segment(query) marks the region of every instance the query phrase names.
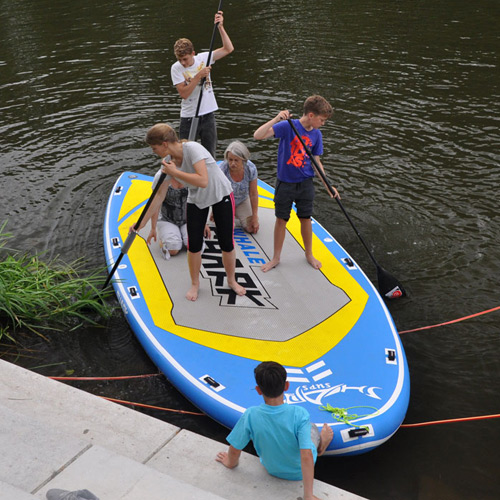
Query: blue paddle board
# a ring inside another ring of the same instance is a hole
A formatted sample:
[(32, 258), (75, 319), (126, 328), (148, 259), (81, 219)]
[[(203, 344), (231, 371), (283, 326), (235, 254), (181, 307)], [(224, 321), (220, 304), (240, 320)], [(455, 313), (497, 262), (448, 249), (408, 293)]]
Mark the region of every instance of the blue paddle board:
[[(236, 274), (238, 282), (246, 288), (247, 294), (240, 298), (227, 285), (215, 228), (202, 255), (201, 283), (198, 300), (192, 303), (185, 298), (190, 282), (185, 250), (167, 261), (163, 257), (158, 242), (147, 245), (148, 225), (140, 231), (113, 276), (113, 285), (124, 313), (133, 331), (152, 360), (178, 390), (206, 414), (228, 428), (232, 428), (246, 408), (263, 403), (255, 389), (254, 368), (262, 361), (277, 361), (286, 368), (290, 387), (285, 396), (287, 403), (305, 406), (311, 417), (311, 422), (321, 428), (325, 422), (334, 429), (334, 438), (327, 450), (326, 455), (345, 455), (366, 452), (382, 444), (395, 433), (404, 419), (409, 400), (409, 376), (406, 357), (397, 331), (382, 297), (355, 261), (321, 225), (313, 219), (313, 254), (323, 263), (320, 270), (313, 269), (305, 260), (299, 221), (294, 211), (289, 221), (280, 265), (264, 274), (259, 267), (272, 258), (274, 221), (273, 188), (258, 180), (260, 230), (254, 236), (235, 226)], [(119, 256), (130, 227), (137, 221), (151, 193), (152, 177), (126, 171), (119, 177), (110, 194), (104, 222), (104, 246), (107, 265), (111, 268)]]

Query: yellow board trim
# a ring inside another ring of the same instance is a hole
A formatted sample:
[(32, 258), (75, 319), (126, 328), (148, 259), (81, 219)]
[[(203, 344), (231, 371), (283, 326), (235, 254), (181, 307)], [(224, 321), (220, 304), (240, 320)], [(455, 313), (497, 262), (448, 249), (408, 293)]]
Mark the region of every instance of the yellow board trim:
[[(332, 284), (344, 290), (351, 300), (341, 309), (318, 325), (287, 341), (280, 342), (249, 339), (180, 326), (174, 323), (171, 313), (173, 306), (172, 302), (145, 241), (141, 238), (136, 238), (128, 253), (134, 269), (139, 286), (156, 326), (180, 337), (216, 350), (234, 355), (259, 361), (275, 360), (287, 366), (303, 367), (316, 360), (330, 350), (348, 334), (360, 317), (368, 300), (368, 295), (344, 267), (335, 259), (330, 258), (331, 254), (321, 240), (313, 233), (313, 247), (315, 255), (323, 264), (321, 271)], [(119, 230), (123, 240), (127, 237), (128, 229), (138, 218), (140, 210), (132, 211), (135, 207), (147, 199), (151, 192), (151, 185), (148, 181), (133, 180), (120, 211), (120, 217), (130, 214), (120, 225)], [(300, 230), (300, 222), (293, 211), (287, 228), (295, 239), (303, 246)], [(259, 187), (259, 206), (270, 208), (274, 205), (272, 201), (261, 197), (265, 196), (272, 198), (272, 193)]]

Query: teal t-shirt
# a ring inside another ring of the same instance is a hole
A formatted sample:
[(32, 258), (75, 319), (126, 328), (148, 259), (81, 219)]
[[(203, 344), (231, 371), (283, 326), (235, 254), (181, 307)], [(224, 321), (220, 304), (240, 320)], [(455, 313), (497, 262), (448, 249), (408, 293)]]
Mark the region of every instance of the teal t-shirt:
[(311, 425), (308, 412), (302, 406), (285, 404), (277, 406), (262, 405), (248, 408), (239, 420), (227, 438), (228, 442), (235, 448), (241, 451), (251, 439), (262, 464), (271, 475), (288, 480), (302, 480), (302, 475), (300, 453), (300, 449), (311, 449), (315, 462), (317, 457), (317, 451), (311, 439)]

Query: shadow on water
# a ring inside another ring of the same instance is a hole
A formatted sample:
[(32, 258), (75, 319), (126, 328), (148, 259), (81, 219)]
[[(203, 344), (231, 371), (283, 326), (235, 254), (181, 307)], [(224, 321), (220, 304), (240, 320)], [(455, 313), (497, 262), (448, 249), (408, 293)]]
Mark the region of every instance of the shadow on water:
[[(226, 2), (226, 27), (237, 49), (213, 68), (218, 104), (219, 156), (232, 138), (246, 141), (263, 181), (275, 184), (276, 143), (253, 141), (254, 129), (285, 107), (300, 116), (302, 101), (317, 92), (332, 100), (336, 113), (323, 129), (325, 151), (322, 159), (330, 180), (341, 192), (343, 204), (382, 266), (396, 276), (410, 293), (408, 298), (388, 304), (399, 330), (435, 324), (498, 306), (498, 276), (500, 272), (498, 243), (499, 128), (498, 31), (499, 5), (492, 1), (392, 2), (295, 2)], [(126, 169), (151, 174), (159, 165), (142, 140), (147, 128), (159, 120), (178, 125), (179, 100), (169, 78), (173, 44), (178, 37), (189, 36), (199, 51), (209, 47), (214, 6), (187, 10), (184, 2), (104, 1), (93, 4), (50, 0), (0, 1), (0, 145), (2, 208), (1, 220), (8, 219), (16, 248), (61, 256), (67, 262), (84, 255), (91, 267), (103, 266), (102, 225), (108, 195), (118, 175)], [(500, 495), (497, 454), (500, 441), (496, 420), (400, 430), (392, 439), (368, 455), (318, 461), (317, 478), (371, 499), (494, 499)], [(498, 313), (402, 337), (410, 366), (412, 386), (407, 423), (498, 413), (500, 335)], [(107, 325), (49, 337), (49, 343), (36, 339), (24, 340), (32, 352), (17, 362), (47, 375), (112, 376), (157, 372), (131, 333), (119, 309)], [(128, 381), (71, 383), (96, 394), (178, 409), (197, 410), (161, 376)], [(373, 281), (376, 277), (372, 263), (335, 203), (318, 187), (316, 217), (354, 257)], [(156, 417), (223, 442), (227, 431), (207, 418), (140, 409)]]

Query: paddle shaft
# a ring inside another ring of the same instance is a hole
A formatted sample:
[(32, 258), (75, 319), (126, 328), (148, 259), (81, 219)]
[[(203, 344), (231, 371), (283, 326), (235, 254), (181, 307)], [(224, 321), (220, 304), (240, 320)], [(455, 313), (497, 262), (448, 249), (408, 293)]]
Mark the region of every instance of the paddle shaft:
[(361, 242), (367, 251), (371, 259), (377, 268), (378, 269), (382, 269), (378, 263), (370, 250), (368, 246), (345, 209), (339, 198), (337, 197), (333, 188), (323, 171), (319, 166), (311, 151), (305, 143), (295, 126), (290, 118), (286, 121), (288, 121), (305, 150), (309, 157), (317, 172), (320, 176), (327, 187), (329, 191), (334, 197), (342, 211), (356, 233)]
[[(138, 232), (134, 231), (128, 234), (128, 236), (123, 245), (121, 249), (120, 254), (107, 278), (102, 288), (105, 289), (109, 283), (112, 277), (119, 265), (123, 257), (128, 251), (134, 240)], [(134, 227), (137, 228), (139, 227), (151, 204), (155, 196), (163, 182), (166, 176), (166, 174), (162, 172), (157, 183), (140, 216)]]
[[(195, 115), (192, 120), (189, 135), (188, 140), (192, 141), (196, 140), (197, 131), (198, 127), (199, 113), (203, 96), (203, 92), (204, 84), (207, 78), (202, 78), (200, 85), (201, 85), (200, 90), (199, 98), (197, 104)], [(216, 34), (219, 23), (216, 23), (214, 26), (209, 48), (207, 60), (207, 66), (210, 66), (211, 58)], [(223, 0), (220, 0), (217, 12), (219, 12), (222, 8), (222, 4)]]

